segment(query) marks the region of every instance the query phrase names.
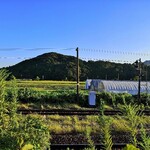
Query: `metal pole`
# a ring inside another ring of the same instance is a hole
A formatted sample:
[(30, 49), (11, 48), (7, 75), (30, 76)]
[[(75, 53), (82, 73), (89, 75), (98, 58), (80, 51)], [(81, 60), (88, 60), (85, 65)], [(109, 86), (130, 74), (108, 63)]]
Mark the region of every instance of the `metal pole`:
[(139, 60), (138, 67), (139, 71), (139, 75), (138, 88), (138, 97), (139, 105), (141, 103), (141, 99), (140, 90), (141, 84), (140, 86), (141, 80), (141, 57)]
[(147, 77), (147, 64), (146, 66), (146, 92), (148, 95), (148, 90)]
[(79, 50), (77, 46), (76, 50), (77, 54), (77, 103), (79, 100)]

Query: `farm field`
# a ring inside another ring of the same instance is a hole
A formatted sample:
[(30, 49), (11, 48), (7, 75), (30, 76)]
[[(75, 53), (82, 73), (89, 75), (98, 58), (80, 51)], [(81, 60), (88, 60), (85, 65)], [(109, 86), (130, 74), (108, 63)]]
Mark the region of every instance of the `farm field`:
[[(17, 86), (20, 88), (32, 88), (38, 90), (49, 90), (47, 91), (56, 90), (75, 90), (76, 88), (76, 82), (74, 81), (59, 81), (43, 80), (36, 81), (26, 80), (17, 80)], [(85, 82), (80, 82), (80, 89), (84, 89), (85, 87)], [(7, 85), (9, 88), (9, 82), (8, 80)]]
[[(21, 80), (16, 80), (17, 86), (18, 87), (19, 99), (18, 108), (31, 109), (48, 109), (55, 108), (60, 109), (65, 108), (70, 109), (68, 108), (79, 109), (84, 109), (86, 108), (82, 108), (75, 102), (76, 100), (76, 82), (74, 81), (52, 81), (48, 80), (44, 81), (39, 81)], [(80, 90), (86, 93), (88, 92), (84, 90), (85, 86), (85, 82), (80, 82)], [(6, 83), (7, 89), (11, 88), (10, 85), (10, 81), (7, 81)], [(61, 98), (60, 100), (60, 95), (64, 95), (64, 99)], [(73, 96), (66, 96), (70, 94)], [(66, 101), (65, 99), (66, 97), (67, 99)]]
[[(150, 140), (149, 139), (150, 116), (145, 116), (138, 111), (141, 110), (148, 109), (149, 101), (149, 95), (141, 95), (141, 103), (139, 106), (137, 99), (131, 95), (126, 93), (119, 94), (103, 92), (96, 92), (96, 105), (95, 107), (101, 111), (102, 115), (92, 116), (87, 115), (83, 116), (76, 115), (70, 116), (69, 115), (63, 116), (55, 114), (50, 116), (48, 115), (29, 114), (27, 115), (17, 114), (17, 109), (63, 109), (77, 109), (81, 110), (86, 109), (91, 109), (88, 103), (88, 91), (84, 90), (84, 82), (81, 83), (83, 89), (80, 90), (79, 95), (79, 101), (77, 101), (76, 96), (76, 82), (56, 81), (18, 81), (13, 80), (11, 81), (7, 81), (6, 84), (0, 83), (4, 86), (6, 86), (6, 92), (4, 88), (1, 88), (1, 93), (5, 92), (5, 94), (0, 95), (4, 101), (0, 106), (2, 112), (0, 117), (6, 120), (5, 126), (8, 128), (3, 127), (5, 132), (5, 133), (1, 135), (1, 140), (6, 140), (4, 134), (7, 134), (8, 138), (11, 138), (8, 133), (9, 133), (11, 129), (11, 135), (15, 140), (16, 134), (22, 132), (22, 135), (19, 136), (25, 139), (23, 140), (29, 142), (22, 145), (25, 145), (29, 143), (37, 148), (39, 146), (38, 141), (41, 147), (44, 147), (40, 141), (42, 141), (40, 137), (37, 140), (36, 137), (42, 134), (43, 138), (43, 143), (48, 146), (48, 142), (52, 144), (89, 144), (89, 150), (95, 150), (94, 145), (97, 143), (102, 143), (104, 146), (104, 150), (112, 147), (112, 143), (131, 143), (135, 147), (140, 146), (140, 142), (144, 143), (146, 147), (146, 143), (143, 142)], [(115, 110), (120, 109), (124, 115), (106, 116), (102, 113), (107, 109), (111, 109)], [(31, 136), (31, 133), (36, 135), (32, 139), (27, 137)], [(16, 122), (19, 130), (16, 130)], [(26, 136), (22, 129), (26, 130)], [(0, 148), (4, 145), (0, 144)], [(43, 150), (43, 148), (39, 148), (39, 150)], [(21, 139), (16, 139), (17, 140), (21, 141)], [(10, 118), (14, 118), (13, 120)], [(49, 139), (45, 140), (49, 137)], [(50, 135), (46, 134), (49, 133)]]
[[(18, 90), (18, 108), (25, 109), (56, 109), (86, 109), (90, 109), (90, 107), (88, 103), (88, 99), (89, 91), (84, 89), (85, 87), (85, 82), (81, 82), (80, 84), (79, 97), (79, 101), (77, 101), (76, 96), (76, 82), (74, 81), (41, 81), (17, 80), (16, 81), (16, 82)], [(100, 101), (104, 101), (104, 105), (105, 109), (111, 110), (114, 109), (118, 109), (118, 105), (123, 104), (123, 98), (125, 98), (126, 99), (128, 103), (137, 103), (137, 99), (131, 95), (126, 93), (124, 94), (119, 94), (103, 92), (97, 92), (96, 97), (96, 106), (99, 110)], [(149, 95), (143, 94), (141, 96), (141, 102), (145, 105), (146, 109), (149, 109)], [(10, 81), (6, 81), (6, 86), (8, 90), (12, 88), (11, 87)]]

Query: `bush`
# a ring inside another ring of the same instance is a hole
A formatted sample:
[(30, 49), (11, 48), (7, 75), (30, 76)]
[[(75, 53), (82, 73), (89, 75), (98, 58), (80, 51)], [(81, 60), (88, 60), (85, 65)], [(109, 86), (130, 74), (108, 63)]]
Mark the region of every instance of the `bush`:
[[(48, 128), (42, 122), (38, 117), (28, 116), (30, 115), (25, 116), (19, 115), (17, 113), (17, 106), (18, 90), (16, 85), (16, 81), (14, 78), (10, 83), (10, 89), (5, 91), (6, 87), (6, 83), (5, 81), (8, 75), (6, 70), (0, 70), (0, 120), (0, 149), (3, 150), (10, 150), (25, 149), (25, 147), (33, 146), (33, 150), (43, 150), (49, 148), (50, 144), (49, 145), (50, 136)], [(27, 99), (29, 95), (29, 98), (31, 93), (25, 96), (27, 96)], [(27, 92), (28, 91), (24, 92), (27, 93)]]
[(33, 150), (46, 150), (50, 145), (50, 136), (48, 128), (42, 123), (42, 120), (41, 120), (37, 117), (26, 115), (28, 116), (17, 116), (17, 122), (16, 126), (9, 126), (7, 130), (3, 131), (3, 134), (0, 135), (0, 149), (6, 150), (19, 149), (23, 148), (25, 145), (30, 144), (33, 146)]

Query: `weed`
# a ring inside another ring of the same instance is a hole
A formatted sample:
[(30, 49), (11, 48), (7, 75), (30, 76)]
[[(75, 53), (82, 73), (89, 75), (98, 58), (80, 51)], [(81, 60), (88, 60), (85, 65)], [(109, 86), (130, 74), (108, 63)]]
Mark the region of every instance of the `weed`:
[(146, 133), (146, 130), (144, 128), (142, 123), (141, 126), (141, 134), (142, 142), (139, 142), (139, 143), (143, 150), (150, 150), (150, 135), (149, 137)]
[(91, 132), (92, 132), (90, 127), (87, 126), (86, 129), (86, 134), (85, 132), (87, 140), (87, 141), (89, 145), (89, 148), (85, 149), (88, 150), (86, 149), (95, 150), (95, 146), (93, 140), (91, 138)]
[(124, 106), (123, 104), (122, 109), (124, 113), (125, 118), (128, 122), (129, 125), (128, 126), (131, 133), (132, 138), (132, 142), (135, 147), (137, 146), (137, 138), (138, 128), (140, 124), (140, 118), (142, 115), (142, 111), (141, 111), (143, 108), (141, 106), (129, 104), (129, 105), (126, 103), (124, 98), (123, 96)]
[(99, 120), (98, 121), (100, 125), (101, 130), (103, 135), (103, 146), (105, 150), (111, 150), (113, 145), (111, 134), (110, 127), (112, 123), (112, 119), (111, 118), (104, 115), (104, 109), (101, 109), (102, 113), (101, 111), (102, 115), (99, 116)]

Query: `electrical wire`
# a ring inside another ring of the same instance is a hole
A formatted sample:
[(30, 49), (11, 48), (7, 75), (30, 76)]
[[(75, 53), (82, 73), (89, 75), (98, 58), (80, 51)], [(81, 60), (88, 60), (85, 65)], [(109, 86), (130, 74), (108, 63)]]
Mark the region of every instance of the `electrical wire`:
[(0, 51), (15, 51), (22, 50), (27, 51), (25, 50), (29, 51), (27, 50), (31, 51), (44, 50), (73, 50), (74, 49), (75, 50), (77, 48), (47, 48), (43, 47), (45, 48), (0, 48)]
[(139, 52), (135, 52), (121, 51), (108, 50), (98, 49), (89, 49), (81, 48), (78, 50), (83, 51), (84, 51), (88, 52), (86, 51), (93, 52), (105, 53), (118, 54), (128, 55), (132, 55), (145, 56), (150, 56), (150, 53), (145, 53), (141, 52), (143, 53)]
[[(143, 53), (135, 52), (119, 51), (110, 50), (96, 49), (91, 49), (79, 48), (79, 53), (81, 52), (91, 52), (94, 53), (92, 52), (103, 53), (110, 53), (115, 55), (119, 54), (128, 56), (129, 55), (146, 56), (150, 56), (150, 53)], [(60, 52), (61, 50), (65, 50), (69, 51), (74, 50), (75, 52), (76, 48), (58, 48), (42, 47), (44, 48), (40, 47), (38, 48), (0, 48), (0, 51), (19, 51), (17, 50), (22, 51), (20, 50), (29, 51), (34, 51), (49, 50), (58, 51)], [(121, 60), (106, 59), (100, 58), (102, 59), (96, 58), (81, 58), (83, 57), (79, 58), (86, 61), (92, 60), (93, 61), (107, 61), (111, 62), (124, 63), (133, 63), (133, 61)], [(33, 59), (30, 57), (21, 57), (17, 56), (19, 57), (0, 57), (0, 59), (20, 59), (24, 60), (29, 59)], [(45, 57), (41, 57), (39, 58), (43, 58)], [(87, 53), (86, 53), (86, 57), (87, 55)], [(88, 54), (89, 56), (90, 54), (88, 53)]]

